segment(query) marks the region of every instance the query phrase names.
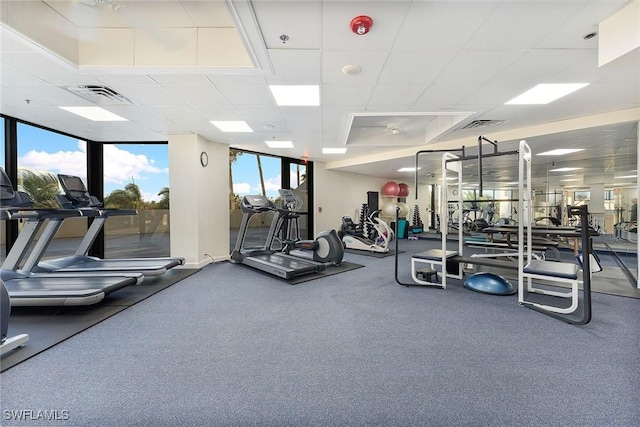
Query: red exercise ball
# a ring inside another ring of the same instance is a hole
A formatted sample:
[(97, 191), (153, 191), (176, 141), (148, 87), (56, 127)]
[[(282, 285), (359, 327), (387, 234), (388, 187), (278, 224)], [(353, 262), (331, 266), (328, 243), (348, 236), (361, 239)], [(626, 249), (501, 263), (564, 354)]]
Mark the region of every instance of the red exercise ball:
[(404, 183), (400, 183), (399, 185), (399, 189), (398, 196), (401, 197), (405, 197), (409, 196), (410, 190), (408, 185)]
[(399, 193), (400, 189), (399, 185), (395, 182), (391, 181), (385, 184), (382, 188), (381, 192), (383, 197), (384, 196), (397, 196)]

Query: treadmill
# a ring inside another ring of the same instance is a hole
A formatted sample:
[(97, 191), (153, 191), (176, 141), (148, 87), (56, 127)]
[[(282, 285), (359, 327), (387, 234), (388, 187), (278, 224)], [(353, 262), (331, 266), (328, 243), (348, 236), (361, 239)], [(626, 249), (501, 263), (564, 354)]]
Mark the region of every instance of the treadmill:
[(278, 215), (275, 215), (270, 227), (265, 245), (259, 248), (245, 248), (244, 244), (250, 220), (253, 215), (270, 211), (278, 211), (278, 208), (263, 195), (248, 195), (243, 197), (241, 205), (243, 216), (236, 243), (230, 259), (232, 263), (244, 264), (257, 269), (287, 280), (306, 274), (316, 273), (324, 270), (324, 265), (280, 252), (271, 249), (278, 222)]
[(110, 216), (137, 215), (137, 211), (130, 209), (104, 209), (96, 197), (90, 195), (81, 179), (76, 176), (59, 174), (58, 177), (65, 194), (57, 196), (58, 202), (63, 209), (76, 209), (83, 215), (92, 218), (92, 223), (72, 256), (56, 259), (41, 260), (48, 246), (66, 218), (54, 218), (50, 220), (45, 228), (39, 241), (25, 263), (24, 270), (30, 272), (37, 272), (78, 273), (82, 272), (117, 273), (127, 272), (140, 273), (146, 276), (158, 276), (164, 274), (167, 270), (185, 264), (185, 259), (180, 257), (135, 258), (103, 259), (87, 255), (89, 250)]
[(127, 286), (141, 283), (144, 277), (138, 273), (116, 274), (99, 276), (90, 273), (78, 274), (39, 274), (25, 272), (19, 268), (22, 261), (29, 252), (29, 248), (33, 243), (42, 227), (49, 219), (60, 217), (66, 218), (81, 216), (80, 212), (75, 210), (32, 209), (33, 200), (24, 192), (15, 192), (3, 168), (0, 168), (0, 191), (1, 197), (0, 220), (23, 220), (23, 228), (0, 268), (0, 277), (4, 282), (11, 301), (11, 306), (74, 306), (95, 304), (103, 299), (107, 294)]

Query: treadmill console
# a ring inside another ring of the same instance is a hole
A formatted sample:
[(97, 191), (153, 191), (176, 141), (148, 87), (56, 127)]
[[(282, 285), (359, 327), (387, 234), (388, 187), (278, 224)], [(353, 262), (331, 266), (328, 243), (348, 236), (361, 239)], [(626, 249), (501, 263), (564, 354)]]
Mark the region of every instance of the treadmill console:
[(14, 198), (14, 190), (8, 177), (6, 173), (3, 168), (0, 168), (0, 189), (1, 193), (0, 194), (2, 201), (10, 199)]
[(261, 195), (248, 195), (243, 197), (241, 208), (243, 212), (259, 212), (263, 211), (272, 210), (274, 207), (271, 201), (268, 200), (265, 196)]
[(14, 191), (11, 181), (5, 171), (4, 168), (0, 167), (0, 196), (2, 203), (0, 204), (4, 207), (10, 207), (14, 208), (29, 207), (33, 206), (34, 202), (32, 198), (26, 193), (22, 191)]
[(79, 177), (70, 175), (58, 174), (58, 177), (67, 198), (73, 208), (91, 207), (100, 206), (99, 200), (89, 194), (83, 182)]

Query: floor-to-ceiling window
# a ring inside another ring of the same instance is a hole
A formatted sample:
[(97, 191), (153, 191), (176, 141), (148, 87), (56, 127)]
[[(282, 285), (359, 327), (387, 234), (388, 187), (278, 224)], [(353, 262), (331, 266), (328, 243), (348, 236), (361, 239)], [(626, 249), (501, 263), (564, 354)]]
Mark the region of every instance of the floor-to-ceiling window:
[[(55, 195), (63, 190), (58, 182), (57, 174), (78, 175), (92, 193), (105, 201), (111, 207), (131, 207), (138, 210), (138, 216), (113, 216), (105, 224), (105, 235), (101, 234), (97, 241), (100, 246), (95, 252), (110, 257), (149, 256), (166, 256), (170, 254), (169, 233), (168, 147), (165, 142), (138, 144), (105, 144), (82, 140), (70, 135), (22, 122), (13, 118), (2, 116), (0, 123), (3, 136), (0, 163), (14, 179), (18, 189), (27, 192), (34, 200), (36, 208), (58, 208)], [(72, 218), (65, 221), (46, 253), (45, 258), (65, 256), (72, 254), (80, 238), (87, 232), (87, 220), (83, 218)], [(1, 246), (0, 250), (3, 260), (6, 255), (7, 241), (11, 245), (19, 231), (15, 222), (2, 225)]]
[[(241, 202), (243, 197), (247, 195), (264, 195), (278, 207), (283, 207), (278, 189), (291, 189), (296, 199), (296, 203), (291, 207), (298, 213), (297, 221), (284, 224), (284, 228), (291, 231), (289, 238), (312, 239), (312, 213), (309, 209), (313, 200), (312, 188), (313, 170), (313, 163), (294, 159), (277, 157), (234, 149), (230, 149), (229, 154), (230, 167), (229, 171), (230, 177), (229, 205), (230, 209), (230, 247), (234, 248), (242, 219)], [(246, 247), (259, 247), (264, 246), (269, 228), (274, 217), (272, 212), (254, 215), (248, 227), (248, 231), (245, 243)], [(280, 233), (279, 238), (287, 237)], [(295, 226), (295, 230), (290, 229)]]
[(311, 220), (309, 207), (310, 205), (310, 190), (311, 186), (309, 184), (312, 178), (310, 164), (292, 159), (283, 159), (283, 169), (289, 173), (288, 184), (298, 202), (297, 212), (299, 216), (297, 220), (296, 228), (298, 229), (300, 238), (305, 239), (312, 238), (312, 231), (310, 226)]
[[(23, 191), (30, 195), (34, 202), (34, 207), (45, 208), (59, 208), (55, 195), (61, 192), (57, 174), (75, 175), (86, 181), (87, 171), (87, 142), (79, 139), (23, 123), (17, 123), (17, 154), (18, 190)], [(65, 221), (46, 251), (44, 258), (60, 257), (72, 254), (77, 244), (85, 233), (87, 228), (86, 218), (72, 218)]]
[[(240, 205), (243, 197), (247, 195), (264, 195), (275, 204), (279, 206), (279, 189), (283, 188), (282, 181), (282, 162), (280, 158), (262, 154), (230, 149), (229, 153), (230, 169), (230, 247), (234, 248), (242, 219), (242, 213)], [(264, 246), (267, 238), (269, 227), (274, 216), (273, 212), (265, 212), (253, 216), (248, 226), (248, 231), (245, 241), (245, 247), (251, 247), (255, 248)]]
[(104, 207), (136, 210), (138, 215), (114, 215), (104, 225), (105, 258), (170, 256), (169, 196), (168, 144), (103, 144), (103, 165)]

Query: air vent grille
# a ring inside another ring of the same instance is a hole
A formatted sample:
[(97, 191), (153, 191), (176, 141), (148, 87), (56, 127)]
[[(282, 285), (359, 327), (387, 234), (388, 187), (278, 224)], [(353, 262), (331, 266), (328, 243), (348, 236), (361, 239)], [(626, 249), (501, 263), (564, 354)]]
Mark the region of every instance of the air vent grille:
[(66, 86), (65, 89), (81, 97), (99, 105), (119, 105), (126, 104), (130, 105), (134, 103), (125, 96), (106, 86), (98, 85), (76, 85), (72, 86)]
[(458, 130), (479, 129), (492, 129), (507, 121), (505, 120), (475, 120), (473, 121), (458, 129)]

